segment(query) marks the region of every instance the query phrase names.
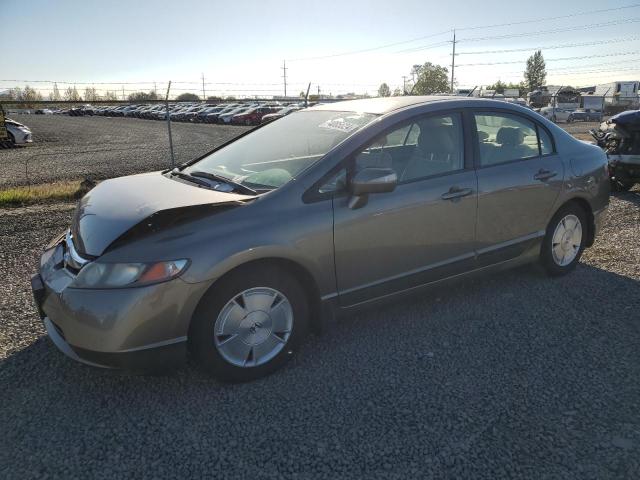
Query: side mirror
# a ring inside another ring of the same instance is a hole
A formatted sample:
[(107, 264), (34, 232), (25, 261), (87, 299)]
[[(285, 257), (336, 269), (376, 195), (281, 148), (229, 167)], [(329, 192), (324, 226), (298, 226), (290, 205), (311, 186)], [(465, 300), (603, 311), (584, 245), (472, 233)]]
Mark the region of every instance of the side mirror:
[(380, 193), (391, 192), (396, 188), (398, 181), (396, 172), (390, 168), (365, 168), (357, 172), (350, 182), (350, 191), (352, 196), (349, 202), (349, 208), (353, 209), (362, 207), (368, 202), (368, 194), (373, 193)]

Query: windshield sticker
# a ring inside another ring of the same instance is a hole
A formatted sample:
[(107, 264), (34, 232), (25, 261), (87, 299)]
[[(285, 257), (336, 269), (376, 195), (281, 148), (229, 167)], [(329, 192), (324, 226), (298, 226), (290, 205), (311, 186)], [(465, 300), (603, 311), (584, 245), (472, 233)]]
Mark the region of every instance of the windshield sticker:
[(334, 130), (338, 130), (344, 132), (350, 132), (360, 127), (356, 124), (345, 121), (342, 117), (337, 119), (331, 119), (326, 121), (319, 125), (320, 128), (325, 128)]

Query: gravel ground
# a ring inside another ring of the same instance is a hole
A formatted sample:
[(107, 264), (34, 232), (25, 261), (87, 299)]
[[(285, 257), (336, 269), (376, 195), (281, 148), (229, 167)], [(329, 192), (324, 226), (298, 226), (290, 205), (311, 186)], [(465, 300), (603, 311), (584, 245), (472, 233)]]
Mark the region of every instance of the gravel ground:
[(568, 132), (577, 138), (581, 140), (591, 141), (595, 141), (589, 133), (590, 129), (597, 129), (601, 122), (575, 122), (571, 123), (559, 123), (558, 125)]
[[(0, 163), (2, 170), (0, 177), (0, 188), (15, 185), (24, 185), (28, 183), (45, 183), (59, 180), (80, 179), (86, 177), (102, 179), (162, 169), (170, 165), (169, 143), (166, 122), (131, 118), (87, 117), (74, 117), (59, 115), (27, 115), (17, 114), (10, 117), (30, 127), (33, 133), (34, 143), (25, 147), (0, 151)], [(181, 163), (197, 157), (245, 131), (248, 127), (179, 123), (171, 123), (176, 163)]]
[(0, 422), (0, 478), (184, 477), (267, 478), (552, 478), (565, 479), (640, 478), (640, 322), (640, 190), (613, 197), (609, 217), (595, 248), (588, 250), (574, 274), (553, 280), (528, 267), (478, 280), (459, 283), (454, 287), (342, 320), (321, 337), (311, 337), (293, 363), (269, 378), (243, 385), (220, 385), (192, 365), (164, 376), (142, 376), (90, 368), (67, 359), (45, 338), (31, 300), (28, 283), (42, 245), (70, 221), (70, 204), (0, 212), (0, 260), (3, 266), (3, 294), (0, 298), (0, 403), (5, 413)]

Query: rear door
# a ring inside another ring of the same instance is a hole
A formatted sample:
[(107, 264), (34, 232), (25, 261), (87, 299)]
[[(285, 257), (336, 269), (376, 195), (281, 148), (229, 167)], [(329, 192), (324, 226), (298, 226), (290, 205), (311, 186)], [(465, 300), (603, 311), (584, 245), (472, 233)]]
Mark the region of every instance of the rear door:
[(474, 235), (477, 201), (476, 196), (477, 184), (470, 153), (472, 142), (465, 143), (463, 129), (463, 116), (461, 112), (448, 112), (419, 117), (392, 128), (355, 154), (348, 167), (351, 173), (361, 168), (371, 167), (394, 168), (399, 180), (395, 191), (369, 195), (367, 204), (360, 208), (351, 209), (348, 196), (334, 197), (334, 236), (337, 283), (341, 305), (348, 306), (431, 282), (473, 268), (474, 262)]
[(528, 117), (509, 112), (495, 111), (484, 112), (476, 111), (473, 115), (476, 127), (476, 161), (478, 184), (477, 248), (479, 267), (518, 256), (545, 234), (549, 214), (562, 188), (564, 173), (562, 161), (556, 153), (551, 135), (544, 127)]

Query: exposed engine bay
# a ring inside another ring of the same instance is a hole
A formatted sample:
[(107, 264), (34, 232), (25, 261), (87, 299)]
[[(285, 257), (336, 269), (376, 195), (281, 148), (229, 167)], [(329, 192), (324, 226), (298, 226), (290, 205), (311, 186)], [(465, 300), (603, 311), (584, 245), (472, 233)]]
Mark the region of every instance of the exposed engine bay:
[(640, 182), (640, 110), (633, 110), (620, 113), (603, 122), (597, 130), (593, 129), (589, 131), (600, 147), (606, 152), (609, 159), (609, 165), (612, 188), (617, 191), (628, 190), (635, 184)]

